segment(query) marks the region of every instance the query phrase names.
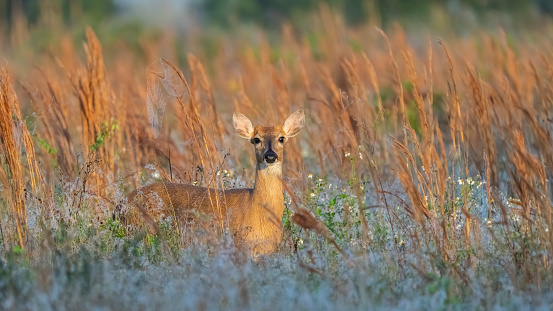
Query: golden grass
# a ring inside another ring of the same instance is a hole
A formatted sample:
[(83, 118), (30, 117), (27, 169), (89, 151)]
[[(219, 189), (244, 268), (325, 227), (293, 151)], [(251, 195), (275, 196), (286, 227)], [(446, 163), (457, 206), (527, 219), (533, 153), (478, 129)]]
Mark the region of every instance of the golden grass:
[[(39, 193), (39, 187), (44, 190), (40, 170), (35, 157), (35, 153), (33, 141), (20, 110), (18, 99), (12, 87), (8, 72), (6, 68), (2, 68), (0, 72), (0, 116), (1, 114), (0, 128), (1, 136), (0, 143), (3, 156), (1, 161), (7, 165), (0, 168), (1, 173), (0, 178), (4, 186), (6, 194), (7, 204), (11, 207), (13, 220), (15, 224), (19, 246), (24, 249), (25, 242), (28, 238), (27, 233), (27, 216), (26, 203), (34, 201), (35, 208), (39, 208), (37, 197)], [(30, 184), (30, 189), (25, 187), (25, 181), (22, 163), (22, 147), (24, 147), (25, 155), (27, 161), (29, 173), (27, 175), (27, 180)], [(31, 194), (30, 199), (26, 201), (26, 192)], [(6, 240), (5, 235), (1, 239)]]
[[(58, 59), (42, 59), (34, 81), (21, 80), (31, 102), (24, 106), (42, 114), (35, 133), (58, 151), (55, 156), (42, 150), (34, 154), (32, 137), (27, 129), (6, 71), (0, 74), (3, 164), (0, 177), (4, 185), (19, 243), (24, 244), (26, 211), (25, 182), (29, 182), (36, 197), (50, 201), (48, 192), (36, 189), (52, 188), (61, 173), (69, 181), (80, 176), (82, 189), (114, 201), (113, 185), (128, 189), (139, 185), (144, 165), (153, 163), (165, 179), (214, 186), (218, 183), (217, 173), (223, 169), (233, 169), (235, 175), (252, 176), (252, 168), (245, 159), (250, 147), (234, 136), (229, 126), (231, 112), (235, 110), (268, 124), (278, 121), (296, 108), (304, 108), (307, 116), (306, 131), (287, 146), (285, 173), (288, 189), (305, 189), (309, 172), (333, 175), (353, 183), (359, 206), (363, 206), (363, 182), (371, 182), (378, 202), (387, 210), (387, 219), (393, 230), (402, 230), (416, 248), (434, 244), (443, 262), (455, 263), (460, 259), (457, 250), (479, 248), (485, 234), (476, 223), (492, 221), (495, 212), (501, 215), (499, 225), (510, 231), (508, 215), (523, 216), (522, 232), (529, 237), (538, 236), (545, 255), (544, 266), (531, 257), (526, 246), (510, 241), (514, 268), (528, 279), (535, 271), (552, 270), (553, 250), (553, 224), (550, 182), (553, 159), (553, 138), (551, 129), (553, 88), (552, 41), (544, 35), (541, 42), (532, 46), (520, 38), (511, 45), (504, 34), (475, 34), (471, 41), (452, 38), (438, 42), (431, 40), (421, 44), (400, 29), (385, 33), (368, 27), (355, 30), (347, 29), (338, 19), (324, 13), (317, 28), (308, 36), (286, 27), (275, 45), (264, 34), (257, 34), (258, 43), (239, 37), (232, 41), (220, 38), (210, 56), (189, 54), (180, 66), (190, 68), (184, 73), (169, 61), (158, 58), (163, 48), (179, 46), (174, 42), (163, 45), (170, 37), (144, 44), (140, 54), (126, 48), (109, 54), (109, 64), (105, 63), (100, 42), (91, 29), (87, 29), (84, 62), (68, 47), (58, 52)], [(467, 191), (461, 206), (455, 203), (459, 187), (457, 180), (478, 175), (486, 181), (487, 217), (470, 210)], [(162, 92), (167, 100), (166, 112), (157, 134), (148, 122), (146, 103), (149, 91)], [(300, 209), (294, 219), (302, 226), (329, 235), (308, 213)], [(402, 226), (395, 210), (398, 205), (424, 228), (424, 232)], [(113, 119), (119, 127), (110, 133), (96, 151), (91, 149)], [(433, 269), (444, 269), (464, 280), (466, 273), (459, 265), (451, 264)], [(83, 176), (82, 164), (88, 166), (90, 159), (99, 161), (99, 170), (84, 170), (93, 176)], [(516, 207), (506, 206), (500, 192), (516, 198)], [(478, 261), (479, 252), (473, 252), (466, 259), (469, 266)], [(154, 62), (162, 67), (162, 73), (143, 69)], [(200, 45), (198, 39), (186, 38), (184, 46)], [(369, 229), (366, 218), (360, 213), (365, 238)], [(220, 203), (214, 195), (212, 205), (217, 210)], [(393, 188), (395, 179), (401, 184), (402, 191)], [(25, 157), (21, 156), (20, 141), (24, 141)], [(421, 272), (433, 263), (420, 263)], [(13, 67), (16, 77), (26, 76)], [(26, 169), (22, 165), (24, 157), (28, 162)], [(78, 202), (73, 208), (83, 208)]]

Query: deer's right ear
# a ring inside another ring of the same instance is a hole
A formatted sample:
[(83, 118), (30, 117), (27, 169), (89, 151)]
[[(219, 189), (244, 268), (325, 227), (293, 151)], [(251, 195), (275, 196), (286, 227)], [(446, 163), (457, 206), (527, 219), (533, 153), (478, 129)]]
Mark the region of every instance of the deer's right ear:
[(236, 112), (234, 112), (233, 117), (233, 125), (238, 135), (246, 139), (251, 139), (254, 130), (253, 127), (252, 122), (244, 115), (240, 113)]

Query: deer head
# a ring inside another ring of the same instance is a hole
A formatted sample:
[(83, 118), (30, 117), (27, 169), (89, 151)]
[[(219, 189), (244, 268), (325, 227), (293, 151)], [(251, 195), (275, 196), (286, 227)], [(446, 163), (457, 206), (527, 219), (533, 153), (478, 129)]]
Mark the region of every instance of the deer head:
[(249, 140), (254, 145), (256, 156), (257, 169), (260, 170), (267, 168), (281, 168), (283, 157), (283, 148), (288, 139), (297, 135), (304, 126), (305, 120), (304, 111), (300, 109), (290, 115), (286, 120), (283, 125), (268, 126), (258, 125), (254, 127), (249, 119), (241, 113), (235, 112), (233, 116), (233, 124), (235, 129), (239, 136)]

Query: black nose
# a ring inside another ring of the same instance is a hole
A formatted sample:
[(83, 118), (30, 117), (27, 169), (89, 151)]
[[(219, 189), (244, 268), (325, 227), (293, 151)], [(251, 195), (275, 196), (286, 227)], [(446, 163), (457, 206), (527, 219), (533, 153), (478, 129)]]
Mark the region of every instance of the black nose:
[(266, 153), (265, 152), (264, 158), (267, 163), (274, 163), (278, 158), (278, 156), (274, 151), (270, 150)]

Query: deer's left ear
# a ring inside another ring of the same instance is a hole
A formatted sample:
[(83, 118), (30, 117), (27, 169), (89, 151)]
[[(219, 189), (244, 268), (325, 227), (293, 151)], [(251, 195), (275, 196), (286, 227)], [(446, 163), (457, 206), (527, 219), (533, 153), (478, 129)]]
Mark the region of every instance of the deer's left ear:
[(290, 115), (286, 120), (283, 126), (283, 130), (287, 138), (292, 137), (293, 137), (299, 134), (300, 130), (301, 131), (305, 124), (305, 117), (303, 109), (300, 109)]

